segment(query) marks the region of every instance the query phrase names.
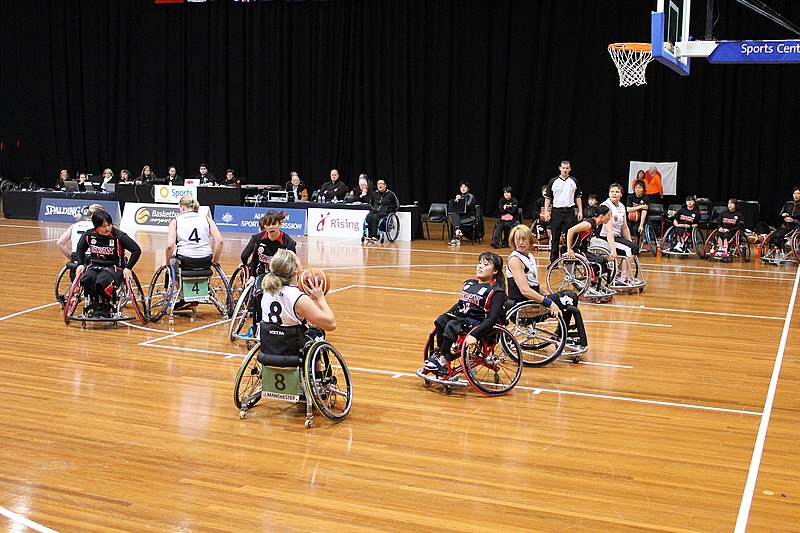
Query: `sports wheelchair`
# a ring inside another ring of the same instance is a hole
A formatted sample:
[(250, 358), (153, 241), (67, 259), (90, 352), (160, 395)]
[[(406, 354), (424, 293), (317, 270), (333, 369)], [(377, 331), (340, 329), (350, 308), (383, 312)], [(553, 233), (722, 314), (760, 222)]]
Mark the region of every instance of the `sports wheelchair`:
[[(433, 382), (443, 385), (446, 394), (451, 394), (454, 387), (466, 386), (468, 382), (474, 388), (484, 395), (493, 396), (505, 394), (514, 388), (521, 377), (523, 356), (519, 343), (512, 333), (502, 326), (495, 325), (493, 330), (472, 347), (467, 347), (464, 341), (472, 329), (462, 330), (452, 347), (450, 357), (461, 356), (457, 359), (449, 362), (447, 374), (441, 375), (422, 366), (416, 372), (428, 388)], [(423, 361), (431, 357), (437, 348), (435, 328), (429, 336), (424, 348)], [(462, 374), (466, 376), (466, 382), (459, 380)]]
[(761, 259), (764, 262), (776, 265), (782, 265), (790, 263), (800, 263), (800, 229), (794, 229), (785, 235), (781, 242), (773, 242), (774, 236), (777, 230), (771, 231), (766, 237), (763, 242), (762, 249), (763, 251)]
[(391, 243), (395, 241), (398, 237), (400, 232), (400, 225), (399, 218), (394, 212), (390, 212), (387, 216), (379, 219), (377, 226), (378, 237), (371, 239), (368, 235), (369, 230), (367, 221), (369, 214), (365, 218), (363, 224), (361, 243), (378, 242), (382, 244), (385, 240)]
[[(123, 276), (122, 282), (117, 285), (111, 297), (109, 315), (98, 312), (99, 303), (92, 300), (85, 291), (81, 282), (84, 273), (76, 275), (65, 298), (63, 306), (63, 315), (65, 324), (69, 324), (73, 320), (81, 322), (84, 329), (87, 322), (99, 322), (112, 323), (116, 326), (117, 322), (138, 319), (141, 324), (147, 323), (149, 318), (146, 311), (144, 292), (136, 274), (132, 270), (130, 279)], [(80, 301), (85, 302), (81, 313), (76, 315)], [(134, 315), (125, 314), (129, 303)]]
[[(163, 265), (155, 272), (150, 285), (147, 299), (148, 313), (152, 322), (158, 322), (165, 314), (169, 314), (169, 326), (174, 325), (174, 312), (189, 312), (196, 314), (196, 304), (205, 303), (213, 305), (220, 313), (224, 320), (228, 318), (232, 305), (230, 287), (226, 276), (219, 264), (213, 264), (208, 268), (182, 266), (183, 260), (175, 256), (167, 265)], [(187, 307), (175, 309), (182, 291)]]
[(296, 403), (302, 401), (306, 401), (306, 413), (305, 428), (311, 428), (314, 419), (313, 408), (315, 407), (324, 417), (332, 422), (339, 422), (345, 419), (350, 412), (352, 400), (352, 385), (349, 371), (343, 358), (333, 345), (323, 339), (306, 343), (303, 356), (280, 356), (261, 353), (261, 343), (257, 342), (248, 353), (239, 368), (234, 388), (234, 404), (240, 410), (239, 415), (243, 420), (251, 408), (257, 404), (262, 397), (272, 398)]
[(562, 315), (552, 316), (548, 308), (538, 303), (531, 301), (524, 301), (512, 306), (506, 313), (506, 327), (514, 336), (520, 345), (523, 364), (527, 366), (544, 366), (561, 357), (569, 358), (573, 363), (579, 363), (581, 355), (586, 350), (577, 345), (568, 341), (568, 328)]
[[(250, 349), (253, 341), (258, 339), (258, 324), (255, 323), (255, 315), (253, 306), (257, 300), (258, 293), (261, 289), (256, 284), (257, 277), (250, 276), (246, 280), (232, 311), (228, 332), (230, 341), (233, 342), (239, 339), (245, 340), (247, 348)], [(242, 331), (249, 318), (252, 322), (245, 332)]]
[(74, 273), (79, 263), (72, 261), (68, 261), (57, 276), (55, 284), (55, 299), (60, 305), (63, 310), (74, 279)]
[[(607, 240), (601, 238), (593, 237), (589, 243), (588, 251), (606, 259), (612, 272), (610, 279), (609, 288), (618, 293), (623, 292), (633, 293), (634, 291), (643, 292), (646, 285), (645, 274), (641, 268), (638, 256), (623, 256), (618, 254), (616, 263), (612, 262), (610, 255), (611, 252), (610, 245)], [(623, 279), (620, 274), (626, 270), (629, 274), (627, 278)], [(621, 269), (624, 262), (627, 268), (625, 270)]]
[(707, 238), (703, 249), (703, 256), (709, 260), (730, 261), (736, 256), (747, 262), (751, 261), (752, 254), (751, 245), (744, 231), (738, 229), (728, 241), (728, 251), (726, 255), (722, 256), (718, 256), (717, 238), (719, 233), (719, 229), (715, 229)]
[(684, 259), (695, 253), (700, 259), (704, 258), (705, 239), (703, 237), (702, 233), (698, 227), (692, 227), (689, 235), (684, 243), (682, 248), (677, 246), (679, 243), (679, 232), (683, 232), (686, 228), (678, 228), (674, 226), (670, 226), (665, 233), (662, 242), (662, 253), (666, 255), (678, 256)]
[(615, 274), (614, 266), (605, 261), (598, 262), (589, 260), (586, 255), (576, 252), (575, 257), (571, 259), (565, 254), (553, 261), (548, 267), (545, 281), (549, 292), (553, 293), (565, 290), (573, 290), (579, 297), (598, 303), (611, 301), (615, 292), (610, 286)]

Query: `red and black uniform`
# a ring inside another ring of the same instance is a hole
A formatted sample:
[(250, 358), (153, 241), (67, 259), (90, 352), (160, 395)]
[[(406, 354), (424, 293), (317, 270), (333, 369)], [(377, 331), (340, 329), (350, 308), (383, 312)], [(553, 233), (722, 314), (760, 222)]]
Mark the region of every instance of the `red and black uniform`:
[(685, 241), (691, 234), (692, 230), (691, 226), (699, 223), (700, 219), (700, 212), (696, 205), (695, 205), (694, 209), (690, 209), (684, 205), (674, 214), (674, 219), (679, 224), (686, 224), (690, 225), (690, 228), (676, 228), (676, 234), (681, 242)]
[(734, 211), (728, 211), (730, 210), (720, 213), (719, 224), (718, 228), (728, 230), (728, 232), (718, 234), (724, 238), (729, 238), (744, 227), (743, 216), (738, 210)]
[[(117, 228), (113, 228), (108, 236), (104, 236), (94, 229), (83, 234), (76, 249), (77, 262), (86, 267), (81, 279), (81, 284), (88, 295), (97, 298), (106, 302), (110, 300), (116, 286), (121, 283), (124, 268), (132, 269), (141, 255), (141, 249), (137, 243), (125, 233)], [(126, 251), (130, 253), (130, 257), (126, 261), (125, 256)]]
[(463, 329), (476, 329), (470, 334), (479, 339), (492, 331), (495, 325), (504, 319), (504, 306), (506, 299), (506, 295), (503, 289), (497, 281), (483, 283), (476, 279), (470, 279), (463, 283), (459, 302), (435, 320), (437, 343), (443, 355), (450, 360), (456, 359), (456, 355), (450, 353), (452, 344), (456, 341)]
[[(780, 212), (781, 218), (783, 223), (782, 226), (776, 229), (768, 246), (781, 246), (786, 236), (791, 232), (798, 228), (800, 224), (800, 202), (791, 201), (787, 201), (784, 205)], [(784, 213), (793, 219), (791, 222), (786, 222), (784, 219)]]
[(288, 235), (281, 231), (277, 240), (270, 240), (266, 230), (253, 235), (241, 255), (241, 261), (243, 265), (248, 265), (251, 276), (257, 276), (266, 273), (271, 259), (279, 249), (287, 249), (296, 253), (296, 242)]

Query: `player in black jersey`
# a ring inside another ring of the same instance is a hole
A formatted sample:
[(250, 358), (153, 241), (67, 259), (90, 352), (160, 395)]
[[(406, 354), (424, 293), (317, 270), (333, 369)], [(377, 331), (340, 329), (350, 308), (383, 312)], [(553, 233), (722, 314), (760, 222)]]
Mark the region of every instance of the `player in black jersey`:
[[(112, 216), (104, 210), (96, 210), (92, 216), (93, 230), (85, 232), (79, 241), (76, 251), (77, 261), (79, 265), (76, 269), (76, 276), (82, 275), (80, 283), (94, 304), (92, 308), (87, 310), (97, 317), (110, 317), (110, 302), (116, 288), (124, 278), (129, 278), (132, 274), (131, 270), (141, 256), (141, 249), (137, 243), (125, 233), (112, 226)], [(125, 251), (131, 253), (126, 262)]]
[(800, 226), (800, 186), (795, 186), (792, 192), (793, 200), (787, 202), (783, 205), (780, 215), (783, 223), (781, 227), (777, 228), (772, 235), (769, 242), (765, 243), (768, 249), (776, 247), (781, 248), (784, 243), (784, 238)]
[(241, 264), (249, 266), (250, 276), (258, 276), (266, 273), (272, 256), (280, 249), (287, 249), (296, 253), (297, 243), (288, 235), (280, 230), (282, 222), (287, 216), (285, 211), (279, 211), (269, 210), (260, 221), (259, 226), (262, 231), (253, 235), (241, 254)]
[(505, 278), (503, 272), (503, 260), (499, 255), (489, 252), (485, 252), (480, 255), (475, 278), (468, 279), (463, 283), (459, 302), (435, 320), (436, 345), (440, 347), (440, 351), (436, 351), (423, 363), (426, 369), (445, 375), (448, 373), (449, 362), (459, 356), (452, 353), (452, 346), (457, 340), (460, 333), (464, 330), (472, 330), (463, 342), (468, 346), (476, 345), (477, 340), (493, 330), (494, 326), (504, 320), (505, 313), (504, 308), (506, 299)]
[(700, 212), (696, 205), (696, 201), (694, 196), (691, 195), (686, 197), (685, 205), (676, 212), (673, 219), (673, 225), (676, 229), (677, 241), (673, 249), (674, 252), (684, 253), (688, 251), (691, 241), (692, 228), (697, 227), (700, 221)]
[(728, 258), (729, 254), (729, 244), (733, 245), (735, 250), (735, 243), (729, 243), (730, 239), (733, 239), (736, 233), (744, 228), (743, 216), (737, 209), (737, 200), (734, 198), (730, 198), (727, 204), (728, 210), (720, 213), (719, 218), (719, 224), (717, 234), (717, 251), (715, 255), (718, 258)]

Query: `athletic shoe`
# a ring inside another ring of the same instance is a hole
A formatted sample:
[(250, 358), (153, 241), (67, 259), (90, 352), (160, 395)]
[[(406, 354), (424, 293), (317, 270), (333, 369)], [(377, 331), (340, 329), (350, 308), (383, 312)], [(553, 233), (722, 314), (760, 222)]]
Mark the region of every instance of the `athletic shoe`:
[(449, 243), (449, 245), (454, 246), (460, 245), (460, 239), (458, 238), (453, 238)]
[(492, 248), (496, 249), (500, 248), (500, 246), (494, 242), (491, 242), (490, 245)]
[(425, 360), (423, 367), (427, 370), (442, 375), (446, 375), (448, 372), (448, 363), (445, 357), (442, 355), (434, 353), (435, 354)]
[(198, 306), (198, 302), (188, 302), (181, 300), (174, 306), (174, 311), (182, 311), (194, 309)]
[(728, 254), (724, 254), (723, 256), (723, 252), (720, 250), (719, 250), (715, 253), (715, 257), (717, 258), (721, 258), (727, 255)]

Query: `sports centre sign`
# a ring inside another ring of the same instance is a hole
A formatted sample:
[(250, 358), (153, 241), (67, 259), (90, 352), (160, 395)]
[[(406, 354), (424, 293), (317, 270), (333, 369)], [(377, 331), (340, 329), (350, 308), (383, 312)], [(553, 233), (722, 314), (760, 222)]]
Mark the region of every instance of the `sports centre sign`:
[[(180, 214), (179, 207), (168, 205), (133, 203), (129, 202), (125, 204), (121, 225), (128, 229), (143, 229), (145, 228), (158, 231), (167, 231), (169, 223)], [(199, 213), (205, 216), (210, 216), (210, 212), (208, 206), (200, 206)]]
[[(214, 220), (220, 231), (251, 233), (251, 234), (259, 232), (259, 221), (269, 210), (278, 211), (280, 209), (260, 207), (221, 206), (217, 205), (214, 210)], [(298, 236), (306, 234), (306, 209), (283, 209), (287, 216), (282, 225), (282, 230), (289, 235)]]
[(119, 203), (116, 201), (93, 201), (77, 199), (42, 198), (39, 207), (39, 222), (56, 222), (73, 223), (82, 219), (84, 215), (84, 211), (89, 205), (96, 204), (102, 205), (105, 210), (111, 214), (112, 218), (115, 222), (119, 222), (120, 212)]

